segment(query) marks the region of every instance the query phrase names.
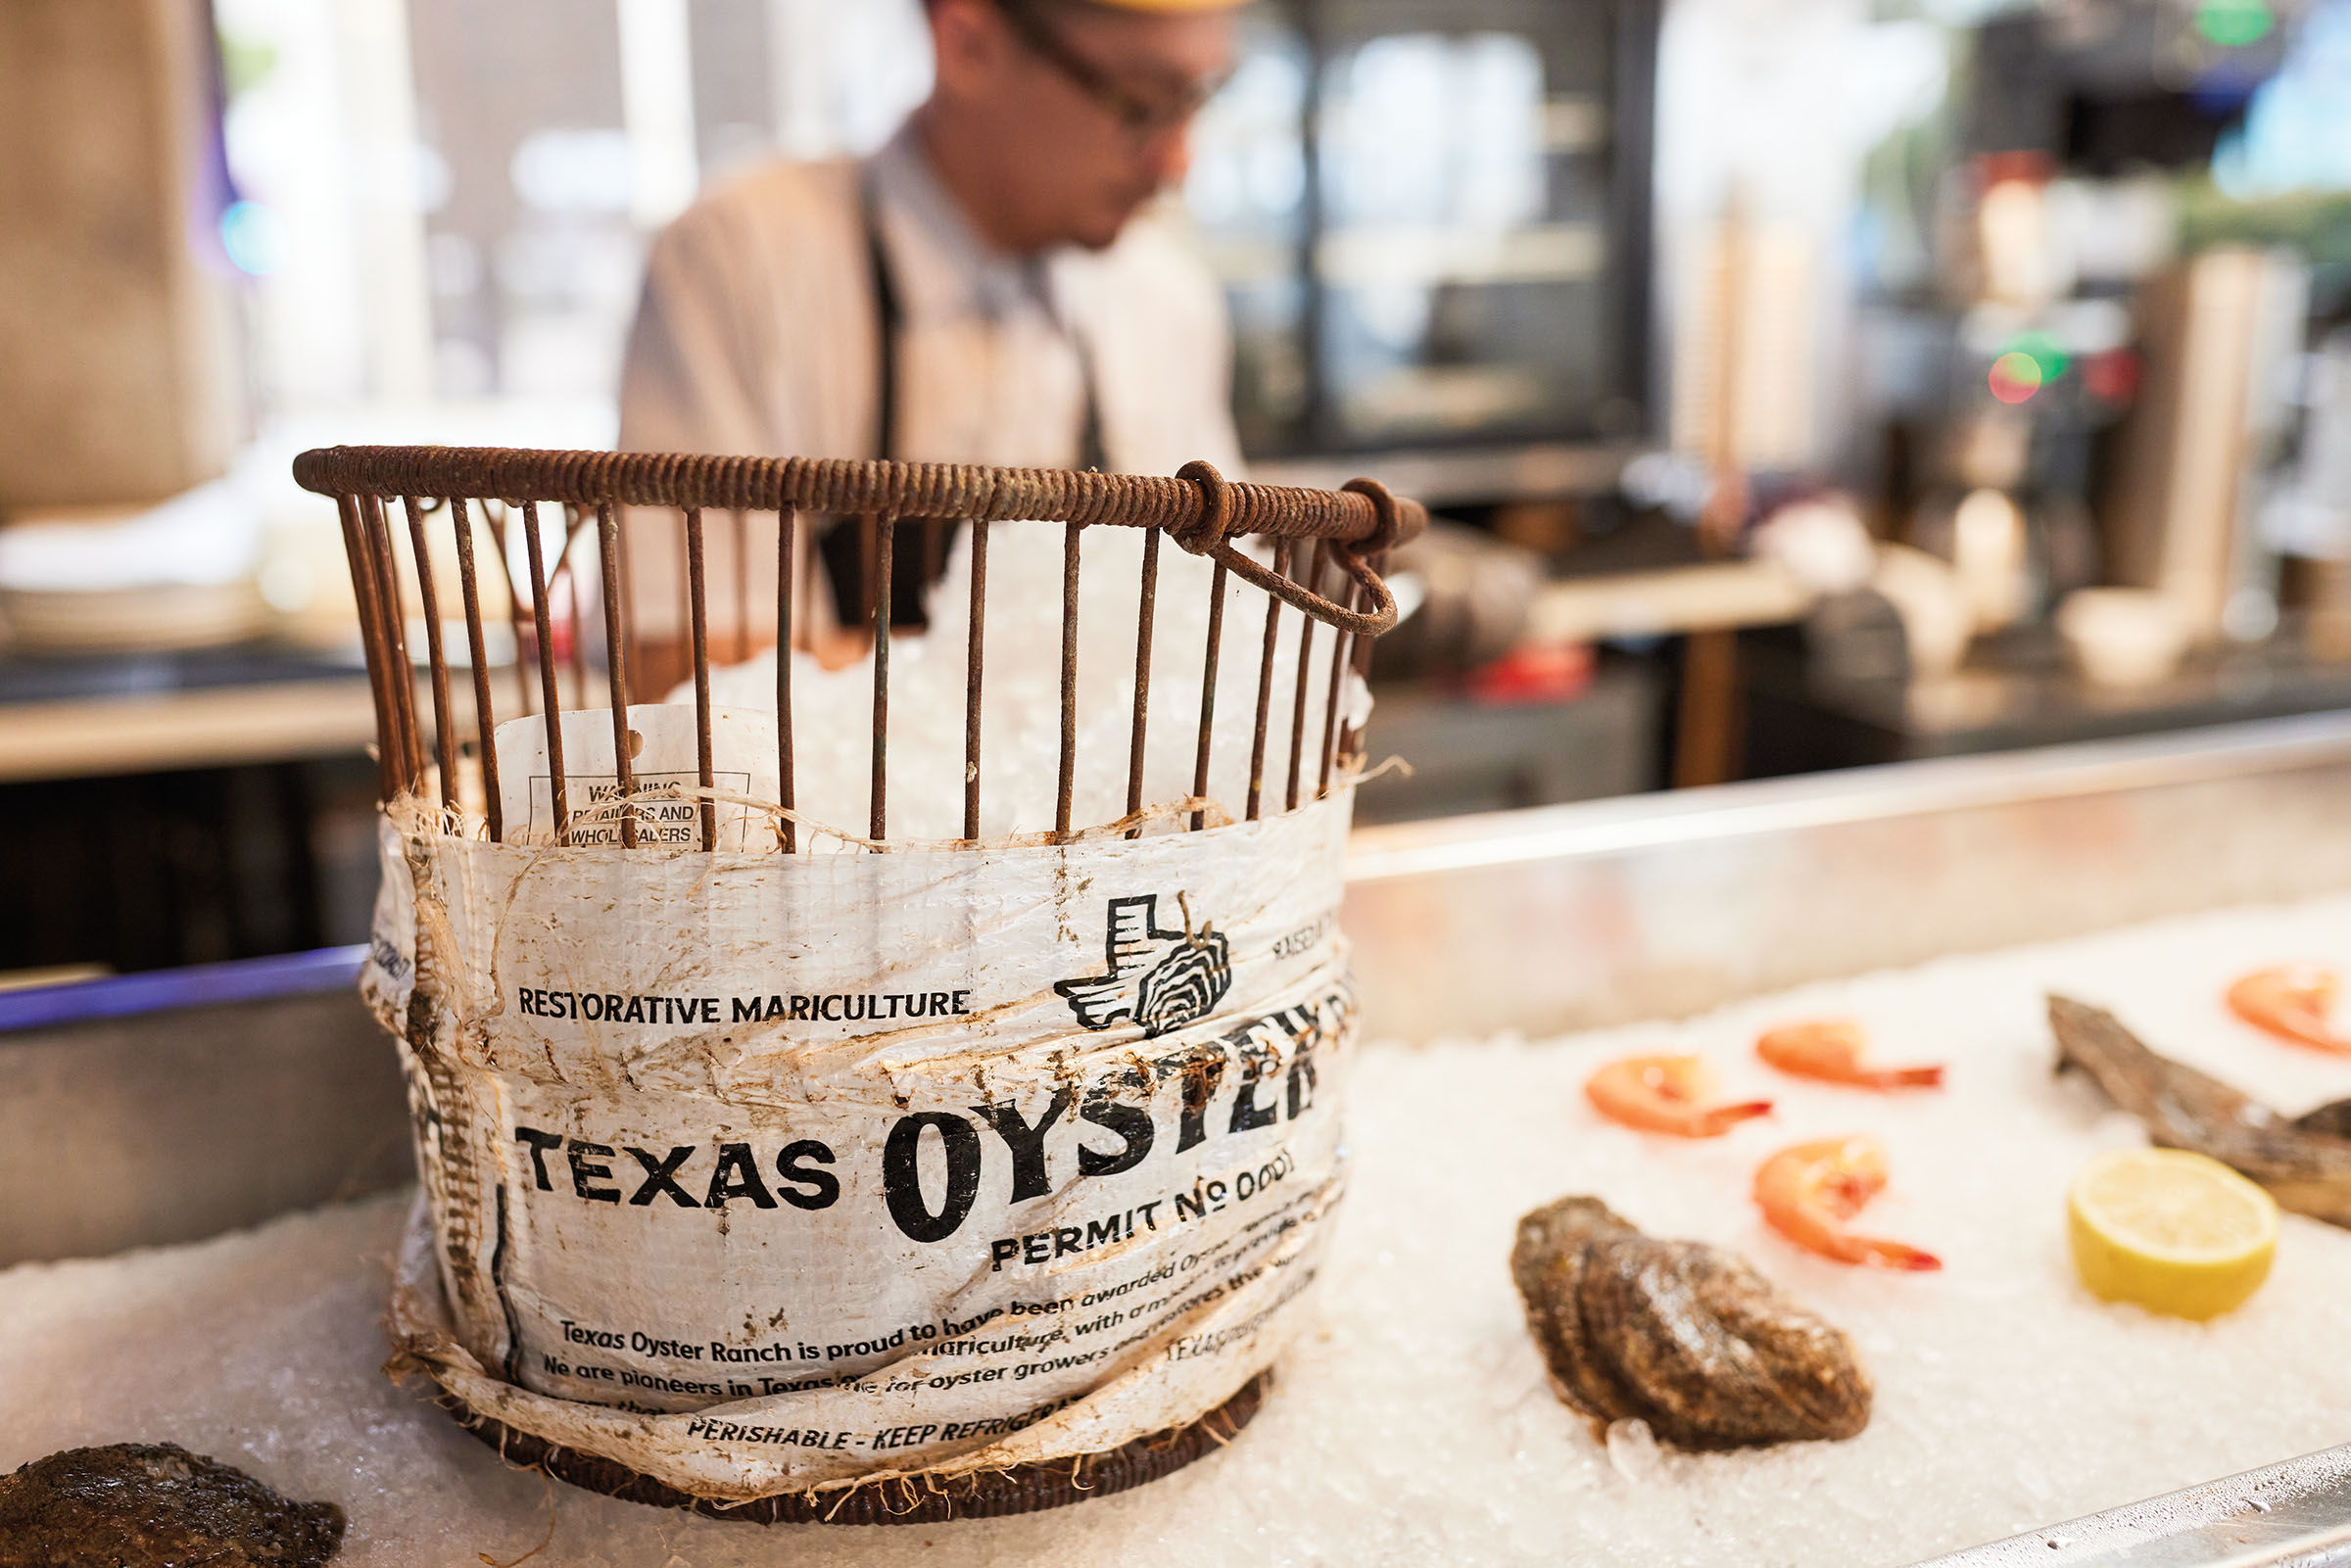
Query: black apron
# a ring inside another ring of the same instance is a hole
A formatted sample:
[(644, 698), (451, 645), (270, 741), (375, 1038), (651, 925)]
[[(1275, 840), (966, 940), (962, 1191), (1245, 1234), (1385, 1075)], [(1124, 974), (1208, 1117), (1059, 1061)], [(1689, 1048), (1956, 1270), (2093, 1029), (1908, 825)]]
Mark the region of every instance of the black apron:
[[(877, 326), (876, 456), (899, 460), (899, 396), (904, 312), (869, 172), (860, 181), (860, 214)], [(939, 579), (961, 522), (954, 519), (908, 520), (901, 524), (892, 546), (889, 622), (893, 628), (924, 629), (928, 625), (924, 601), (928, 588)], [(831, 586), (838, 624), (845, 628), (864, 624), (870, 607), (871, 546), (861, 520), (840, 519), (821, 534), (817, 547)], [(1079, 468), (1100, 470), (1106, 466), (1090, 347), (1081, 334), (1074, 334), (1079, 353), (1082, 391)]]

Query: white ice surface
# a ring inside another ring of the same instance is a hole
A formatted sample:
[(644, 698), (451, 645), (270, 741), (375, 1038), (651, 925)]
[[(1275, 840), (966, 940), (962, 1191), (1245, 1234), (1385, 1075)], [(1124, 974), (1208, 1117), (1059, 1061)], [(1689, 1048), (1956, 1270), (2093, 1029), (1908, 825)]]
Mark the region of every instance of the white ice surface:
[[(2221, 988), (2245, 968), (2298, 957), (2351, 966), (2351, 898), (2193, 919), (1807, 988), (1679, 1023), (1650, 1023), (1532, 1046), (1511, 1041), (1367, 1050), (1352, 1093), (1356, 1178), (1321, 1305), (1324, 1325), (1291, 1355), (1269, 1407), (1229, 1449), (1135, 1493), (1028, 1518), (917, 1529), (753, 1528), (624, 1504), (510, 1471), (435, 1410), (378, 1377), (386, 1260), (405, 1199), (324, 1211), (197, 1246), (0, 1273), (0, 1467), (75, 1444), (168, 1439), (244, 1466), (296, 1497), (339, 1499), (353, 1516), (343, 1561), (356, 1565), (507, 1563), (555, 1532), (535, 1564), (646, 1564), (648, 1568), (1048, 1561), (1073, 1564), (1896, 1563), (2351, 1439), (2351, 1234), (2288, 1215), (2271, 1283), (2237, 1313), (2203, 1327), (2095, 1303), (2076, 1284), (2063, 1248), (2062, 1185), (2088, 1153), (2138, 1136), (2083, 1086), (2051, 1084), (2039, 994), (2049, 986), (2114, 1006), (2158, 1048), (2200, 1064), (2291, 1112), (2351, 1092), (2351, 1063), (2270, 1041), (2226, 1016)], [(1859, 1339), (1880, 1390), (1871, 1428), (1853, 1443), (1618, 1464), (1545, 1389), (1504, 1267), (1514, 1216), (1538, 1201), (1591, 1191), (1655, 1231), (1729, 1244)], [(1754, 1164), (1784, 1141), (1851, 1130), (1880, 1132), (1893, 1153), (1894, 1186), (1864, 1216), (1873, 1228), (1940, 1250), (1949, 1266), (1936, 1276), (1857, 1272), (1799, 1254), (1762, 1228), (1745, 1194)], [(1775, 1095), (1780, 1113), (1709, 1145), (1652, 1139), (1597, 1122), (1578, 1093), (1588, 1070), (1611, 1055), (1697, 1049), (1720, 1064), (1728, 1092)], [(1949, 1061), (1949, 1089), (1895, 1099), (1786, 1080), (1749, 1054), (1759, 1025), (1834, 1010), (1865, 1019), (1886, 1061)]]

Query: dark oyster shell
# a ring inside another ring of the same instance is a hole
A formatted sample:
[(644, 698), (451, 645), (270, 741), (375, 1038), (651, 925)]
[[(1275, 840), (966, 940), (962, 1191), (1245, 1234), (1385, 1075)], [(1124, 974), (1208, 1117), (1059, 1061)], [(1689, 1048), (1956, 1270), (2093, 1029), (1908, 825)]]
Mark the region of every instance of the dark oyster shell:
[(242, 1471), (172, 1445), (124, 1445), (64, 1450), (27, 1464), (0, 1479), (0, 1568), (176, 1568), (197, 1563), (209, 1568), (316, 1568), (337, 1554), (347, 1526), (342, 1509), (331, 1502), (291, 1502)]
[(1783, 1295), (1740, 1257), (1701, 1243), (1651, 1239), (1592, 1197), (1568, 1197), (1526, 1214), (1519, 1222), (1511, 1264), (1530, 1327), (1559, 1397), (1603, 1426), (1617, 1419), (1641, 1417), (1660, 1441), (1685, 1449), (1707, 1449), (1854, 1436), (1868, 1424), (1873, 1387), (1848, 1338)]
[(2058, 1045), (2058, 1070), (2084, 1070), (2111, 1100), (2142, 1121), (2155, 1145), (2204, 1154), (2225, 1164), (2268, 1189), (2282, 1208), (2340, 1226), (2351, 1227), (2351, 1117), (2341, 1103), (2321, 1107), (2291, 1121), (2212, 1076), (2153, 1052), (2107, 1011), (2052, 994), (2047, 1011)]

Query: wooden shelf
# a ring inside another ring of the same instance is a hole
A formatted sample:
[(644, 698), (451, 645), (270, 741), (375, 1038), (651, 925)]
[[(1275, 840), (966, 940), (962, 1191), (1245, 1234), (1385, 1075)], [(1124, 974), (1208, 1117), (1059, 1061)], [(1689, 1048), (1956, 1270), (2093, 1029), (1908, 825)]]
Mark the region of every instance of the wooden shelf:
[(1685, 565), (1650, 571), (1565, 579), (1547, 584), (1538, 594), (1530, 613), (1527, 636), (1539, 640), (1585, 641), (1614, 637), (1663, 636), (1785, 623), (1802, 618), (1815, 600), (1812, 592), (1781, 568), (1763, 562), (1738, 561)]
[(0, 704), (0, 782), (23, 782), (222, 766), (353, 752), (374, 741), (375, 729), (368, 682), (357, 677), (211, 688), (149, 695)]

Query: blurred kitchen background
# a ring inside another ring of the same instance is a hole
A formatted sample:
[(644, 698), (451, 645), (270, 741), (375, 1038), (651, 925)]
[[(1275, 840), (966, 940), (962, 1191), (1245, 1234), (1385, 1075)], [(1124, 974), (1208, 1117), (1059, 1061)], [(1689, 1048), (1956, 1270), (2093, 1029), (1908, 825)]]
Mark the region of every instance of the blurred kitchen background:
[[(1234, 398), (1256, 478), (1321, 485), (1372, 473), (1449, 520), (1404, 566), (1415, 616), (1377, 650), (1371, 752), (1411, 761), (1363, 789), (1359, 822), (1465, 812), (2351, 706), (2351, 0), (2065, 0), (2018, 9), (1947, 0), (1260, 0), (1243, 67), (1199, 121), (1181, 207), (1226, 287), (1238, 341)], [(0, 971), (44, 977), (228, 959), (361, 940), (374, 883), (372, 717), (333, 505), (293, 487), (286, 465), (303, 447), (351, 441), (608, 447), (619, 355), (649, 235), (708, 185), (763, 158), (870, 151), (927, 89), (926, 43), (917, 0), (8, 0), (0, 9)]]

